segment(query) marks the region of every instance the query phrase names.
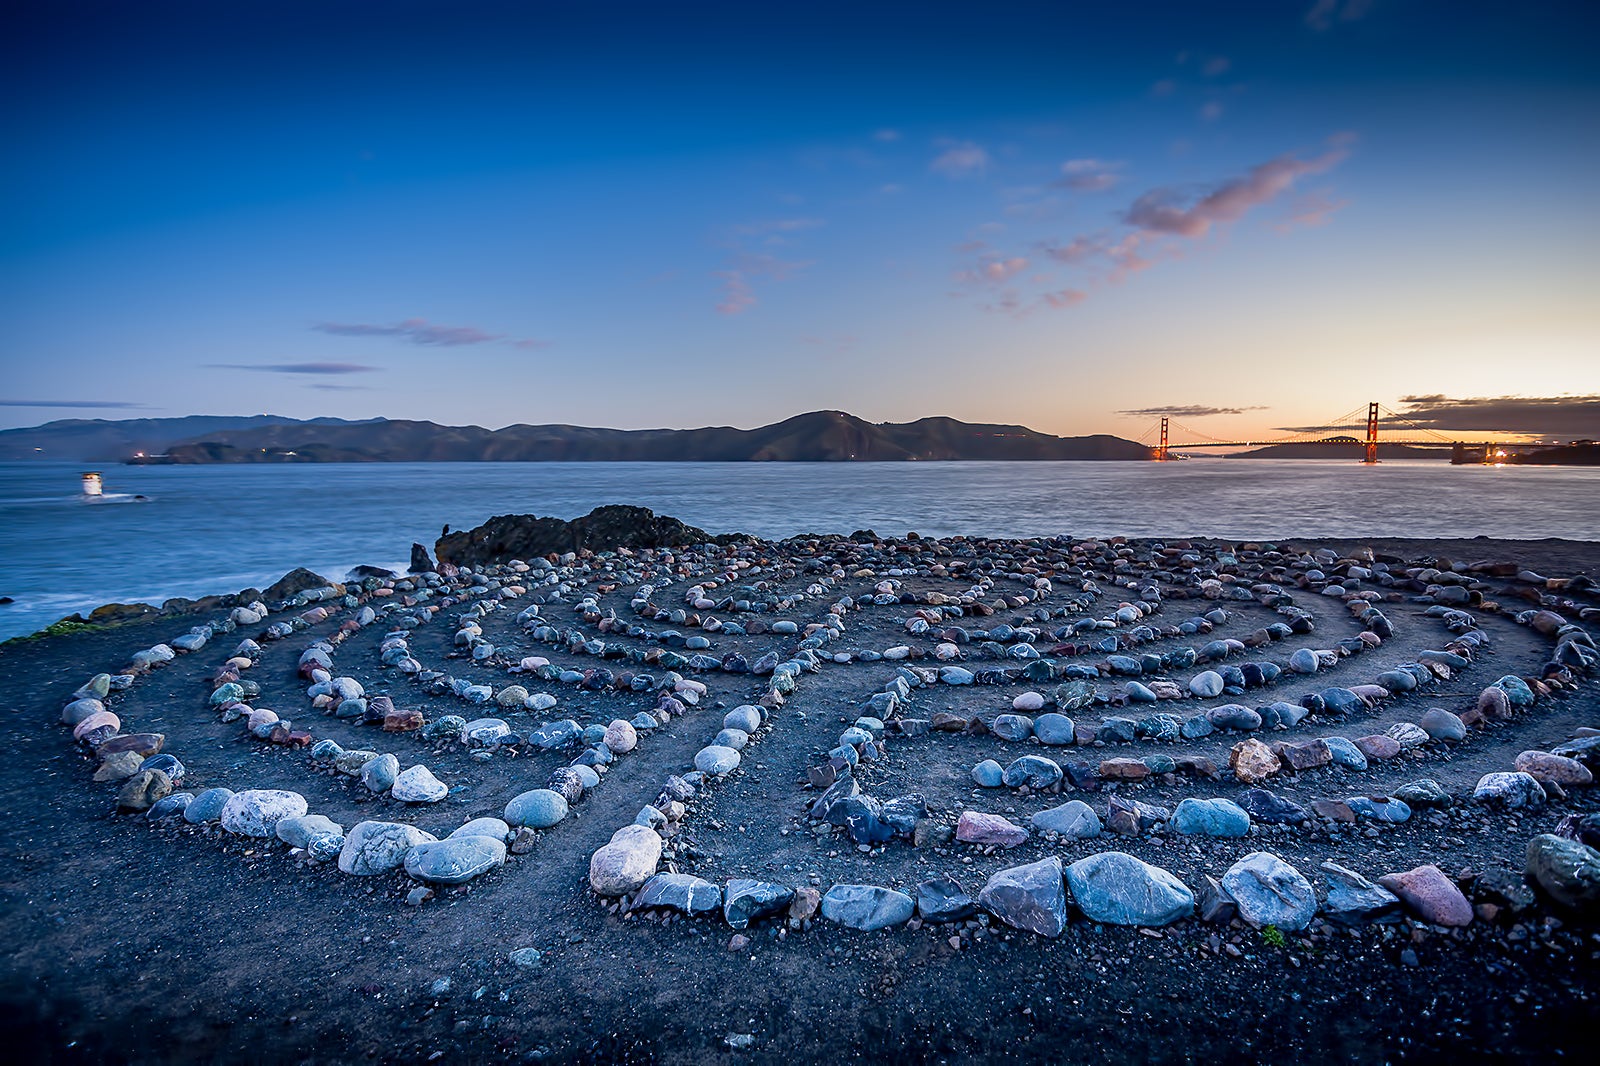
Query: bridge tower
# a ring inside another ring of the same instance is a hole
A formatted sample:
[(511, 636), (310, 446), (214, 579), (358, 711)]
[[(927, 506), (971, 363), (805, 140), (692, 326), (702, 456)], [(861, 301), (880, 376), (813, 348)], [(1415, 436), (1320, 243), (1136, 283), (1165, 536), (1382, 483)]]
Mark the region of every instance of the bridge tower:
[(1368, 410), (1364, 458), (1362, 462), (1369, 465), (1377, 463), (1378, 423), (1378, 415), (1379, 403), (1371, 402)]
[(1168, 448), (1169, 442), (1169, 417), (1163, 416), (1160, 422), (1160, 442), (1154, 458), (1158, 461), (1166, 461), (1170, 458)]

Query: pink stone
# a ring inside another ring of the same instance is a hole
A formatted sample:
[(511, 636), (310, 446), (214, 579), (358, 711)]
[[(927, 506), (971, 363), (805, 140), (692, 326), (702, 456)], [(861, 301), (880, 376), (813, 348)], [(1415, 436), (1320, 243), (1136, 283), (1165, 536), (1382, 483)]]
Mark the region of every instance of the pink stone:
[(1429, 864), (1405, 872), (1389, 874), (1379, 879), (1379, 884), (1393, 893), (1423, 920), (1437, 925), (1463, 927), (1470, 925), (1474, 918), (1473, 908), (1454, 882), (1436, 866)]
[(1593, 776), (1590, 770), (1577, 760), (1545, 752), (1529, 750), (1518, 754), (1514, 764), (1515, 770), (1528, 773), (1537, 778), (1547, 779), (1564, 786), (1584, 786), (1593, 783)]
[(1399, 755), (1401, 750), (1399, 743), (1390, 737), (1382, 735), (1371, 735), (1355, 739), (1352, 743), (1370, 759), (1385, 760), (1393, 758)]
[(109, 726), (115, 732), (120, 729), (120, 719), (113, 712), (101, 710), (94, 713), (83, 719), (74, 729), (74, 739), (81, 740), (88, 734)]
[(1008, 848), (1018, 846), (1029, 838), (1027, 830), (998, 815), (969, 811), (964, 811), (959, 818), (956, 831), (956, 839), (960, 842), (978, 844), (996, 844)]

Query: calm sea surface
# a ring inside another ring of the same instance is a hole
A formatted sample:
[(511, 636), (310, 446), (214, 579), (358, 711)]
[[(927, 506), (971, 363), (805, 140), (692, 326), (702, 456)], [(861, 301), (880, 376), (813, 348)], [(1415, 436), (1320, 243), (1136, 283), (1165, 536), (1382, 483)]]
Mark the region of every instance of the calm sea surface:
[(443, 527), (469, 528), (496, 514), (529, 513), (570, 518), (607, 503), (639, 504), (714, 532), (741, 531), (777, 538), (803, 532), (916, 531), (922, 534), (1209, 536), (1237, 538), (1394, 536), (1600, 539), (1600, 469), (1456, 467), (1434, 462), (1391, 462), (1370, 468), (1340, 461), (1199, 460), (1164, 464), (1100, 462), (799, 464), (536, 463), (327, 464), (283, 466), (105, 467), (107, 493), (147, 494), (153, 503), (85, 505), (78, 497), (79, 464), (0, 463), (0, 593), (17, 601), (0, 607), (0, 638), (33, 631), (70, 613), (114, 601), (152, 601), (262, 587), (301, 564), (336, 579), (359, 562), (403, 569), (413, 540), (431, 546)]

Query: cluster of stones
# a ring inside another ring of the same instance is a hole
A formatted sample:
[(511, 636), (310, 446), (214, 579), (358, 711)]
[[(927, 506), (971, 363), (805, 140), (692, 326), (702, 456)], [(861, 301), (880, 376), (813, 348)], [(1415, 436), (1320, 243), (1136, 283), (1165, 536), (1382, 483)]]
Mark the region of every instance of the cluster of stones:
[[(872, 569), (870, 547), (835, 541), (559, 557), (345, 588), (308, 588), (288, 604), (298, 613), (268, 626), (259, 639), (278, 640), (352, 610), (338, 631), (304, 649), (298, 664), (313, 709), (433, 740), (458, 741), (487, 750), (512, 744), (586, 749), (543, 787), (515, 796), (498, 819), (479, 819), (441, 839), (404, 823), (364, 821), (347, 832), (290, 791), (212, 789), (193, 797), (167, 795), (184, 774), (157, 734), (125, 736), (103, 701), (147, 670), (271, 613), (259, 602), (135, 656), (130, 672), (93, 678), (62, 715), (114, 775), (140, 759), (123, 781), (127, 807), (289, 844), (296, 855), (361, 875), (402, 868), (420, 880), (454, 885), (505, 862), (507, 841), (557, 826), (615, 757), (634, 749), (641, 734), (704, 700), (707, 688), (677, 670), (715, 670), (767, 679), (762, 695), (729, 711), (689, 771), (668, 778), (658, 797), (590, 858), (590, 887), (621, 909), (721, 915), (736, 931), (774, 914), (803, 925), (816, 915), (858, 929), (971, 919), (978, 913), (1048, 937), (1064, 929), (1071, 906), (1090, 921), (1157, 926), (1193, 915), (1292, 930), (1315, 918), (1370, 919), (1403, 909), (1437, 925), (1466, 925), (1473, 910), (1452, 880), (1428, 865), (1372, 881), (1327, 862), (1325, 900), (1291, 866), (1265, 851), (1249, 855), (1195, 893), (1172, 874), (1115, 851), (1064, 864), (1058, 856), (999, 872), (972, 896), (952, 877), (927, 879), (911, 893), (876, 885), (786, 886), (735, 877), (723, 885), (676, 871), (673, 847), (694, 798), (737, 768), (806, 675), (832, 664), (905, 661), (812, 771), (810, 815), (870, 851), (894, 839), (1002, 850), (1030, 838), (1029, 830), (999, 815), (962, 810), (952, 832), (915, 792), (880, 801), (861, 793), (854, 770), (884, 757), (890, 738), (953, 728), (1052, 747), (1195, 739), (1217, 730), (1247, 732), (1348, 716), (1452, 677), (1472, 663), (1488, 639), (1467, 610), (1500, 611), (1481, 574), (1467, 568), (1389, 567), (1366, 553), (1297, 555), (1258, 545), (1210, 556), (1186, 545), (1155, 546), (1161, 569), (1139, 573), (1136, 551), (1119, 541), (1014, 543), (910, 538), (894, 546), (917, 565)], [(1272, 777), (1336, 765), (1352, 770), (1429, 745), (1462, 744), (1472, 727), (1513, 716), (1580, 678), (1598, 662), (1591, 636), (1568, 619), (1595, 610), (1551, 593), (1592, 589), (1517, 573), (1535, 607), (1512, 616), (1555, 644), (1542, 678), (1502, 677), (1458, 714), (1439, 708), (1373, 736), (1235, 744), (1228, 770), (1250, 788), (1238, 799), (1187, 797), (1171, 811), (1114, 794), (1100, 811), (1077, 799), (1033, 816), (1032, 831), (1054, 841), (1155, 831), (1229, 838), (1308, 818), (1303, 808), (1260, 787)], [(459, 616), (454, 645), (473, 662), (592, 691), (655, 692), (656, 710), (586, 728), (569, 719), (520, 734), (502, 719), (446, 715), (432, 723), (334, 672), (333, 652), (346, 637), (383, 619), (390, 625), (379, 658), (429, 692), (518, 712), (550, 710), (555, 698), (513, 683), (498, 690), (427, 670), (410, 654), (409, 631), (469, 597), (480, 598)], [(1110, 717), (1093, 727), (1068, 716), (1089, 706), (1235, 697), (1254, 687), (1314, 676), (1394, 635), (1378, 604), (1410, 597), (1455, 638), (1364, 685), (1324, 689), (1256, 710), (1232, 703), (1187, 716)], [(974, 768), (976, 784), (1037, 792), (1127, 784), (1176, 773), (1217, 777), (1205, 759), (1162, 756), (1080, 763), (1031, 754)], [(1470, 798), (1486, 806), (1535, 809), (1591, 781), (1600, 738), (1583, 736), (1549, 751), (1524, 751), (1506, 771), (1484, 775)], [(1600, 862), (1577, 825), (1529, 844), (1527, 879), (1569, 905), (1592, 906), (1600, 888)], [(243, 675), (260, 661), (261, 645), (245, 640), (213, 678), (212, 705), (262, 740), (310, 746), (311, 735), (245, 701), (258, 694)], [(421, 765), (402, 772), (396, 755), (346, 750), (324, 739), (312, 755), (400, 802), (434, 803), (449, 790)], [(1207, 634), (1230, 619), (1220, 605), (1170, 627), (1153, 624), (1164, 598), (1246, 601), (1285, 616), (1242, 640), (1218, 640), (1158, 656), (1128, 654), (1153, 641)], [(507, 659), (478, 623), (507, 601), (530, 593), (536, 602), (517, 617), (526, 634), (569, 653), (657, 668), (664, 673), (561, 670), (540, 656)], [(1343, 601), (1366, 629), (1330, 649), (1302, 648), (1280, 663), (1226, 663), (1229, 657), (1315, 631), (1310, 613), (1295, 605), (1285, 587)], [(1064, 682), (1050, 692), (1024, 691), (999, 716), (910, 715), (913, 691), (933, 685), (1012, 684)], [(1434, 782), (1422, 779), (1385, 796), (1314, 801), (1310, 817), (1398, 823), (1411, 809), (1456, 802)], [(852, 610), (914, 605), (905, 630), (934, 646), (840, 651)], [(709, 655), (716, 634), (794, 636), (793, 655)], [(845, 580), (873, 580), (869, 595), (836, 597), (821, 619), (806, 624), (763, 616), (827, 594)], [(698, 630), (693, 636), (624, 622), (598, 598), (628, 584), (641, 621)], [(1096, 604), (1103, 583), (1135, 592), (1102, 617), (1049, 627)], [(565, 602), (606, 641), (548, 624), (542, 607)], [(908, 593), (900, 579), (916, 576), (971, 581), (963, 594)], [(768, 584), (740, 585), (769, 568), (779, 578), (816, 575), (803, 594), (782, 597)], [(682, 609), (656, 606), (657, 591), (693, 573)], [(976, 632), (949, 623), (1010, 610), (1028, 614)], [(1202, 664), (1216, 664), (1182, 684), (1157, 675)], [(789, 570), (765, 558), (788, 551), (814, 558)], [(974, 670), (956, 664), (970, 655), (1017, 663)], [(1066, 607), (1045, 606), (1057, 583), (1075, 588)], [(1106, 658), (1092, 667), (1059, 661), (1093, 653)], [(1109, 697), (1094, 681), (1126, 678)], [(993, 591), (1006, 578), (1021, 585), (1008, 596)]]
[[(865, 850), (894, 838), (946, 842), (919, 794), (878, 801), (861, 793), (851, 771), (860, 761), (881, 758), (886, 736), (956, 728), (1063, 746), (1134, 738), (1174, 740), (1222, 729), (1242, 731), (1295, 725), (1308, 716), (1342, 717), (1443, 680), (1469, 665), (1489, 639), (1460, 604), (1498, 610), (1464, 579), (1423, 567), (1394, 572), (1365, 553), (1358, 566), (1329, 552), (1301, 561), (1300, 587), (1346, 601), (1365, 631), (1333, 649), (1297, 651), (1285, 667), (1267, 663), (1278, 675), (1309, 677), (1394, 635), (1394, 629), (1360, 582), (1407, 588), (1456, 636), (1446, 647), (1379, 675), (1371, 684), (1307, 693), (1298, 704), (1276, 704), (1264, 713), (1235, 705), (1211, 709), (1186, 731), (1183, 719), (1129, 721), (1125, 738), (1103, 727), (1085, 734), (1065, 714), (1002, 714), (990, 722), (953, 716), (923, 720), (901, 716), (914, 688), (936, 683), (965, 684), (978, 680), (969, 670), (905, 668), (869, 704), (810, 779), (823, 794), (808, 808), (812, 817), (833, 825)], [(783, 915), (798, 924), (816, 914), (856, 929), (967, 918), (980, 909), (1017, 928), (1054, 936), (1065, 926), (1068, 898), (1091, 921), (1160, 926), (1194, 913), (1195, 895), (1171, 874), (1116, 851), (1088, 857), (1064, 869), (1058, 857), (1000, 872), (973, 898), (949, 877), (924, 882), (913, 896), (884, 886), (841, 884), (825, 892), (736, 878), (725, 885), (680, 873), (653, 874), (645, 878), (600, 894), (621, 897), (621, 909), (666, 909), (692, 916), (719, 911), (735, 930), (762, 916)], [(1302, 930), (1319, 914), (1341, 921), (1376, 919), (1403, 909), (1430, 923), (1458, 927), (1472, 922), (1475, 909), (1452, 880), (1432, 865), (1386, 875), (1376, 884), (1332, 862), (1322, 864), (1329, 888), (1322, 903), (1306, 878), (1276, 856), (1261, 851), (1244, 858), (1201, 891), (1201, 910), (1209, 921), (1240, 917), (1253, 926)], [(1594, 660), (1591, 637), (1547, 611), (1535, 628), (1559, 641), (1545, 678), (1502, 677), (1460, 715), (1433, 707), (1416, 724), (1400, 722), (1382, 734), (1266, 744), (1252, 738), (1236, 745), (1229, 766), (1239, 781), (1255, 786), (1277, 772), (1300, 773), (1330, 764), (1356, 770), (1426, 745), (1463, 743), (1471, 726), (1505, 718), (1555, 689), (1571, 686)], [(1173, 811), (1112, 796), (1103, 821), (1115, 832), (1131, 835), (1168, 825), (1179, 834), (1228, 838), (1250, 835), (1253, 821), (1283, 825), (1312, 817), (1396, 824), (1410, 817), (1410, 807), (1447, 807), (1456, 801), (1436, 782), (1425, 778), (1385, 795), (1314, 801), (1311, 812), (1260, 787), (1245, 791), (1243, 805), (1221, 798), (1184, 798)], [(1219, 772), (1204, 759), (1105, 760), (1074, 775), (1046, 757), (1025, 755), (1003, 768), (991, 761), (974, 770), (979, 785), (1033, 790), (1087, 787), (1185, 770), (1212, 778)], [(1499, 808), (1541, 804), (1546, 786), (1589, 784), (1593, 777), (1579, 758), (1600, 756), (1600, 738), (1583, 737), (1552, 752), (1524, 752), (1512, 772), (1485, 774), (1470, 798)], [(1600, 859), (1580, 840), (1545, 834), (1528, 846), (1527, 877), (1556, 899), (1600, 903)], [(1076, 799), (1034, 816), (1033, 827), (1051, 839), (1086, 839), (1102, 832), (1102, 815)], [(955, 841), (992, 848), (1016, 846), (1030, 832), (1000, 816), (965, 810), (956, 823)], [(1283, 611), (1293, 605), (1282, 589), (1257, 585), (1231, 591)], [(1293, 608), (1290, 623), (1253, 645), (1313, 630), (1309, 613)], [(1093, 688), (1061, 686), (1056, 704), (1073, 710), (1094, 700)], [(1159, 600), (1121, 604), (1115, 624), (1138, 623)], [(911, 602), (895, 583), (880, 582), (869, 602)], [(1213, 642), (1195, 656), (1220, 659), (1243, 649), (1245, 642)], [(1013, 699), (1014, 712), (1041, 711), (1049, 702), (1037, 691)], [(1143, 673), (1148, 664), (1107, 662), (1096, 673)], [(998, 630), (1016, 646), (1035, 636), (1021, 623)], [(1216, 579), (1202, 577), (1200, 594), (1215, 599), (1226, 594)], [(1237, 680), (1223, 677), (1217, 691), (1184, 692), (1174, 698), (1219, 696)], [(958, 658), (957, 638), (942, 641), (935, 658)], [(945, 619), (924, 615), (907, 622), (914, 633)], [(1220, 624), (1227, 615), (1215, 610), (1188, 623)], [(953, 918), (940, 910), (945, 898), (957, 900)], [(990, 683), (1020, 680), (1013, 671)], [(1030, 660), (1031, 647), (1010, 657)], [(1533, 611), (1516, 618), (1533, 626)]]

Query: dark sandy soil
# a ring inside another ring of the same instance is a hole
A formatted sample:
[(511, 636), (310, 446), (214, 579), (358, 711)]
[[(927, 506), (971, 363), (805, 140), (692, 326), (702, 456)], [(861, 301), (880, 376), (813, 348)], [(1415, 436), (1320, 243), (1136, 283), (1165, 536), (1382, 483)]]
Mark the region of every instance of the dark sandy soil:
[[(764, 922), (736, 952), (725, 923), (615, 914), (588, 890), (588, 858), (716, 734), (723, 711), (761, 695), (763, 678), (711, 672), (707, 701), (647, 736), (561, 824), (500, 870), (411, 907), (403, 874), (360, 879), (291, 859), (287, 847), (114, 812), (115, 786), (102, 784), (57, 717), (77, 685), (201, 620), (165, 617), (0, 647), (6, 833), (0, 838), (0, 1004), (11, 1061), (114, 1062), (629, 1062), (1066, 1060), (1287, 1062), (1586, 1059), (1600, 1018), (1600, 930), (1542, 904), (1455, 932), (1407, 920), (1350, 929), (1321, 926), (1278, 945), (1252, 928), (1187, 921), (1160, 931), (1101, 927), (1078, 918), (1055, 940), (974, 924), (858, 933), (820, 920), (801, 930)], [(812, 673), (745, 752), (743, 767), (689, 806), (677, 868), (717, 881), (744, 874), (794, 885), (866, 882), (908, 889), (934, 873), (951, 873), (975, 891), (992, 871), (1056, 853), (1065, 861), (1116, 848), (1172, 871), (1196, 890), (1251, 850), (1271, 850), (1310, 876), (1330, 857), (1371, 877), (1432, 862), (1459, 880), (1497, 867), (1520, 872), (1526, 842), (1570, 814), (1600, 810), (1600, 798), (1581, 788), (1537, 813), (1489, 813), (1468, 803), (1394, 827), (1259, 827), (1248, 840), (1201, 840), (1168, 833), (1058, 844), (1035, 838), (1009, 852), (894, 841), (869, 855), (807, 821), (805, 777), (897, 664), (855, 662)], [(181, 789), (289, 787), (346, 827), (362, 819), (402, 820), (439, 832), (502, 807), (565, 761), (559, 754), (473, 756), (315, 713), (293, 671), (298, 653), (338, 619), (270, 646), (250, 677), (265, 690), (256, 700), (318, 736), (428, 764), (455, 792), (422, 810), (370, 796), (357, 781), (315, 768), (307, 753), (257, 741), (207, 708), (208, 678), (245, 632), (224, 637), (150, 675), (109, 703), (130, 729), (161, 732), (189, 770)], [(949, 825), (963, 809), (1027, 816), (1073, 797), (1105, 810), (1106, 794), (1027, 795), (972, 787), (971, 765), (1035, 752), (1088, 760), (1154, 753), (1206, 755), (1223, 768), (1236, 735), (1050, 751), (981, 734), (891, 737), (884, 758), (860, 769), (862, 788), (880, 798), (917, 791)], [(1430, 776), (1461, 798), (1481, 775), (1600, 724), (1600, 685), (1591, 679), (1446, 750), (1435, 745), (1361, 773), (1326, 767), (1271, 783), (1297, 801), (1375, 794)], [(1493, 645), (1455, 678), (1349, 721), (1309, 721), (1265, 740), (1377, 734), (1434, 706), (1461, 711), (1501, 675), (1539, 676), (1549, 643), (1502, 614), (1476, 612)], [(1362, 545), (1403, 558), (1512, 561), (1550, 576), (1600, 575), (1600, 543), (1381, 540), (1328, 543), (1342, 552)], [(1284, 681), (1252, 706), (1334, 684), (1355, 685), (1450, 638), (1418, 605), (1385, 603), (1396, 637), (1308, 684)], [(337, 670), (429, 717), (502, 713), (430, 695), (378, 662), (381, 621), (338, 647)], [(594, 692), (518, 680), (561, 701), (545, 714), (504, 715), (519, 727), (561, 717), (604, 723), (654, 706), (651, 694)], [(411, 650), (425, 666), (502, 687), (505, 667), (453, 657), (451, 610), (413, 632)], [(991, 719), (1031, 684), (917, 690), (911, 714), (951, 711)], [(898, 604), (850, 613), (842, 649), (933, 645), (900, 625), (912, 609)], [(1225, 774), (1217, 782), (1179, 776), (1117, 787), (1117, 794), (1169, 807), (1185, 796), (1235, 796), (1241, 787)], [(580, 669), (596, 662), (533, 642), (514, 622), (518, 602), (483, 623), (505, 658), (537, 654)], [(1338, 600), (1296, 592), (1319, 626), (1305, 646), (1326, 647), (1360, 629)], [(839, 594), (870, 592), (873, 578), (849, 578), (782, 616), (814, 621)], [(797, 637), (717, 637), (713, 654), (792, 650)], [(1210, 637), (1241, 636), (1277, 616), (1247, 603)], [(1213, 604), (1170, 599), (1159, 620), (1173, 623)], [(545, 952), (538, 968), (515, 967), (507, 953), (528, 946)], [(959, 592), (968, 582), (914, 578), (906, 587)], [(602, 600), (628, 619), (627, 588)], [(573, 624), (569, 607), (545, 608), (556, 626)], [(1096, 618), (1121, 595), (1107, 580)], [(1282, 662), (1299, 642), (1255, 653)], [(1074, 716), (1091, 723), (1119, 710), (1099, 707)]]

